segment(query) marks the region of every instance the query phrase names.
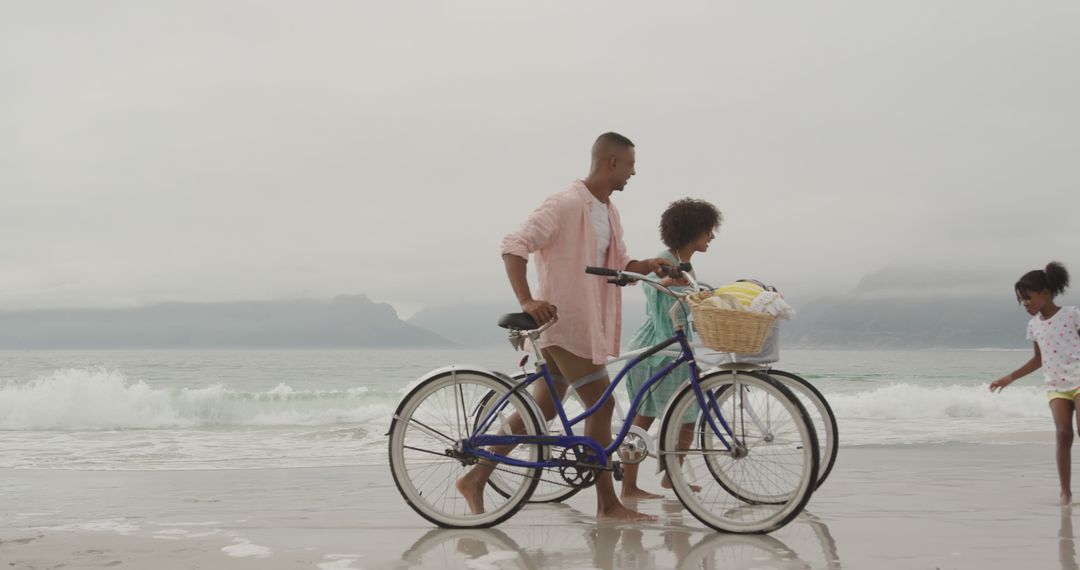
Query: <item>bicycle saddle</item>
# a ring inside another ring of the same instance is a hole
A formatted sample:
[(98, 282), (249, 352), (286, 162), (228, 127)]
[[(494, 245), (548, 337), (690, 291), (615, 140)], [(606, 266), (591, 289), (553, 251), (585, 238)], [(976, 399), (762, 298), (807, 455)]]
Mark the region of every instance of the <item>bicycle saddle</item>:
[(534, 330), (539, 328), (535, 320), (527, 313), (522, 312), (518, 313), (511, 313), (502, 315), (498, 321), (498, 326), (502, 328), (516, 331), (527, 330)]

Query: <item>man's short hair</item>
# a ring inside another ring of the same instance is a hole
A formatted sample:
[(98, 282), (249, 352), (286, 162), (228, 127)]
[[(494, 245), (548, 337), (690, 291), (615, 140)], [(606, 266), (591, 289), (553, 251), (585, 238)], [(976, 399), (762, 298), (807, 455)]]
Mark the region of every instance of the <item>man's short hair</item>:
[(613, 132), (606, 132), (597, 138), (596, 143), (602, 143), (613, 146), (618, 146), (623, 148), (634, 147), (634, 143), (628, 138), (620, 134)]
[(605, 159), (615, 154), (616, 151), (631, 148), (635, 146), (631, 140), (620, 134), (613, 132), (606, 132), (597, 138), (592, 148), (592, 154), (594, 159)]

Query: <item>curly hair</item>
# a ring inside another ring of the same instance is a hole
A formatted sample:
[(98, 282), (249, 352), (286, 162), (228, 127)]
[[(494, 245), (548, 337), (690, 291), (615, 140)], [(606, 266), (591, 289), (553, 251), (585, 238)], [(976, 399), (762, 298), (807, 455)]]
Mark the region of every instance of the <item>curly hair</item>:
[(1053, 298), (1062, 293), (1069, 285), (1069, 275), (1063, 264), (1056, 262), (1051, 262), (1043, 269), (1038, 269), (1030, 271), (1022, 276), (1014, 286), (1018, 301), (1024, 299), (1028, 299), (1030, 292), (1048, 291)]
[(661, 240), (668, 248), (677, 249), (683, 247), (708, 231), (717, 229), (722, 221), (722, 214), (716, 207), (707, 201), (689, 198), (684, 198), (671, 203), (662, 214), (659, 227)]

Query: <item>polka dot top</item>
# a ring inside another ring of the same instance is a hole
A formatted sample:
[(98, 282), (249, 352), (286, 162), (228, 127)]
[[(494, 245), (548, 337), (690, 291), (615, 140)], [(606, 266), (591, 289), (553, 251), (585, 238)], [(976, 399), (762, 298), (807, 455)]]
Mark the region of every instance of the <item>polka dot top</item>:
[(1063, 306), (1052, 318), (1044, 320), (1037, 313), (1029, 322), (1027, 328), (1027, 339), (1032, 340), (1038, 344), (1040, 350), (1046, 387), (1048, 391), (1067, 391), (1080, 387), (1080, 309), (1076, 306)]

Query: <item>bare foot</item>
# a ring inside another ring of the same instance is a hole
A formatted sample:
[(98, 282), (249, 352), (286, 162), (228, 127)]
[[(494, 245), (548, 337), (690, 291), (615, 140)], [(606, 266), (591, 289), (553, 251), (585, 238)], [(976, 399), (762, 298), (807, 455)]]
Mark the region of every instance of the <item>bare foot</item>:
[(484, 512), (483, 490), (486, 483), (474, 470), (471, 470), (456, 481), (455, 486), (465, 499), (472, 514), (480, 514)]
[(619, 497), (623, 499), (646, 500), (663, 498), (663, 495), (655, 494), (635, 487), (633, 488), (623, 488)]
[[(672, 487), (669, 477), (665, 474), (661, 482), (661, 487), (667, 489), (671, 489)], [(691, 491), (696, 493), (701, 491), (701, 487), (697, 485), (689, 484)]]
[(1072, 504), (1072, 498), (1071, 494), (1062, 493), (1060, 497), (1060, 506), (1068, 506)]
[(657, 517), (638, 512), (619, 504), (604, 511), (598, 511), (597, 516), (597, 521), (630, 521), (653, 522), (657, 520)]

